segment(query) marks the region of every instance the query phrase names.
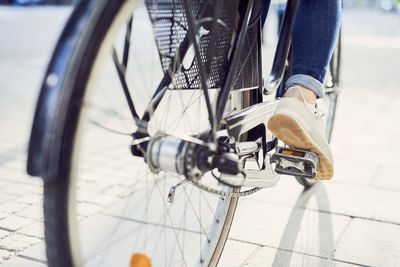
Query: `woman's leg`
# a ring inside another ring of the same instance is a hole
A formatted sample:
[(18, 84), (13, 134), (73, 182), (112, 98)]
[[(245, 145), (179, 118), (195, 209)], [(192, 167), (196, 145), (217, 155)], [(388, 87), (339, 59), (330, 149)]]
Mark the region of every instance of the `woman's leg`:
[(300, 0), (292, 34), (293, 58), (293, 66), (292, 75), (285, 84), (288, 89), (280, 103), (278, 104), (274, 114), (269, 120), (268, 129), (288, 146), (312, 151), (318, 154), (319, 162), (319, 167), (316, 179), (331, 179), (334, 173), (333, 164), (333, 156), (329, 146), (325, 139), (324, 128), (320, 113), (315, 107), (316, 98), (324, 96), (323, 84), (328, 66), (335, 44), (340, 25), (341, 13), (341, 0)]
[(334, 49), (341, 22), (342, 4), (342, 0), (300, 0), (293, 28), (292, 36), (293, 54), (293, 66), (292, 77), (287, 81), (286, 86), (288, 88), (296, 84), (311, 90), (321, 99), (324, 95), (323, 84), (327, 70), (328, 65)]

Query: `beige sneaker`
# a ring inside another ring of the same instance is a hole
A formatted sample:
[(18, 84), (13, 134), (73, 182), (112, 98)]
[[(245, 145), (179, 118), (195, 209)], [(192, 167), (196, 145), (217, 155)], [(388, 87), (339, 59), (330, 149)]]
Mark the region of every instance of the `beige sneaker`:
[(323, 113), (311, 104), (305, 103), (304, 95), (299, 87), (294, 86), (288, 89), (285, 95), (277, 106), (274, 115), (268, 120), (268, 128), (277, 138), (281, 140), (290, 147), (295, 148), (313, 151), (318, 155), (319, 161), (319, 168), (315, 179), (320, 180), (324, 180), (331, 179), (333, 175), (333, 158), (332, 153), (326, 140), (324, 134), (324, 124), (322, 118)]

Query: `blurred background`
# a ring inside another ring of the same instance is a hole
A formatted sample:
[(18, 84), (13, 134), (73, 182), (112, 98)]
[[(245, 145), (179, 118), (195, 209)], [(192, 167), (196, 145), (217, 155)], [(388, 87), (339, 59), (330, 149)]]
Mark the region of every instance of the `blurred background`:
[[(306, 195), (293, 179), (284, 178), (275, 188), (265, 190), (240, 202), (229, 240), (220, 266), (289, 266), (322, 266), (332, 264), (366, 266), (400, 266), (400, 176), (399, 171), (400, 125), (400, 0), (344, 0), (344, 8), (342, 28), (343, 44), (341, 91), (332, 143), (335, 159), (335, 175), (333, 180), (319, 185)], [(72, 10), (72, 0), (0, 0), (0, 216), (0, 266), (44, 266), (46, 262), (43, 243), (42, 184), (40, 180), (28, 177), (25, 172), (26, 150), (35, 106), (45, 69), (62, 28)], [(274, 3), (264, 34), (264, 49), (267, 56), (275, 48), (278, 4)], [(258, 209), (273, 210), (274, 216), (265, 215), (260, 219), (255, 218), (253, 206), (261, 205)], [(315, 243), (319, 246), (316, 250), (308, 248)], [(268, 221), (269, 229), (265, 229), (265, 221)], [(323, 204), (317, 205), (316, 200)]]
[(69, 5), (73, 4), (73, 0), (0, 0), (0, 3), (3, 4), (8, 4), (13, 5), (11, 4), (18, 5), (36, 5), (40, 4), (47, 5)]
[[(398, 11), (400, 1), (396, 0), (344, 0), (343, 3), (345, 8), (379, 8), (385, 11)], [(6, 4), (29, 5), (44, 4), (51, 5), (66, 5), (73, 4), (75, 0), (0, 0), (0, 4)]]

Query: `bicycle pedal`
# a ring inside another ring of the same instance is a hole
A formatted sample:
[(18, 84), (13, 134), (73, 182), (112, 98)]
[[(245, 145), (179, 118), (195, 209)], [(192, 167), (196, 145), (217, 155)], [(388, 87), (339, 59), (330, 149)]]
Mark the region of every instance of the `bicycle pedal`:
[(275, 173), (295, 176), (299, 176), (307, 178), (315, 178), (318, 170), (319, 164), (318, 157), (316, 153), (309, 151), (299, 149), (295, 149), (284, 147), (280, 147), (278, 146), (275, 153), (270, 157), (270, 162), (276, 164), (275, 169)]

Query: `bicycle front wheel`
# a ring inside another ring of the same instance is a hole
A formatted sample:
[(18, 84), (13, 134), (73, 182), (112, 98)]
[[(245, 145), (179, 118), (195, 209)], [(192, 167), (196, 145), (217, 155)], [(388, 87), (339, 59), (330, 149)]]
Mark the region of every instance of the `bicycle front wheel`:
[[(74, 49), (74, 57), (65, 65), (68, 69), (66, 76), (60, 78), (65, 90), (71, 90), (70, 98), (62, 99), (59, 108), (62, 114), (66, 114), (65, 124), (59, 126), (62, 142), (57, 167), (46, 174), (56, 176), (44, 185), (45, 240), (49, 266), (128, 266), (131, 258), (149, 259), (154, 266), (213, 266), (217, 263), (228, 234), (238, 198), (223, 197), (205, 192), (186, 180), (183, 176), (163, 172), (155, 173), (150, 170), (143, 158), (133, 157), (129, 149), (136, 127), (127, 103), (124, 87), (128, 87), (137, 113), (142, 114), (163, 77), (163, 73), (152, 30), (152, 25), (144, 5), (137, 1), (114, 0), (110, 1), (89, 1), (93, 12), (84, 16), (77, 10), (73, 16), (82, 16), (78, 22), (83, 29)], [(211, 129), (202, 90), (167, 90), (148, 125), (148, 132), (153, 133), (161, 130), (172, 134), (176, 132), (189, 136), (196, 136)], [(219, 185), (211, 175), (205, 174), (201, 179), (203, 184), (229, 192), (234, 189)], [(233, 104), (227, 107), (227, 113), (242, 108), (242, 104)], [(210, 98), (216, 98), (219, 89), (210, 90)], [(175, 194), (168, 202), (168, 196), (173, 190)]]

